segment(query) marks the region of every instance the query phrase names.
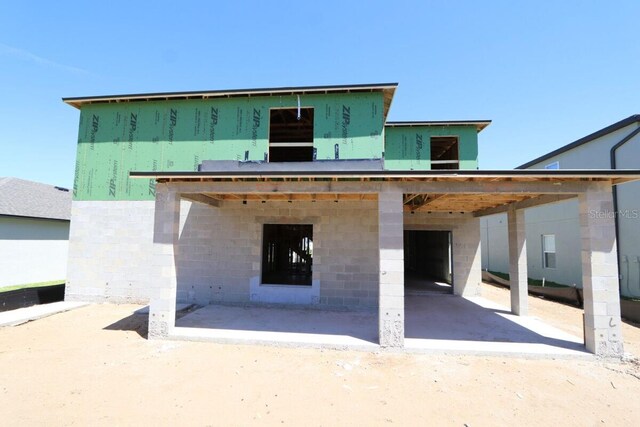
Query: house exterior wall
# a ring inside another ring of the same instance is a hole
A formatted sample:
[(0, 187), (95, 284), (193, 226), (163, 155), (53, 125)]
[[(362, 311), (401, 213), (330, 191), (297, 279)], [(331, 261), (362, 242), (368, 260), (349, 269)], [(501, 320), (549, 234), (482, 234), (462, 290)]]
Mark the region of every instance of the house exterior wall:
[[(269, 150), (269, 111), (273, 108), (297, 108), (297, 96), (256, 96), (237, 98), (219, 98), (204, 100), (137, 102), (110, 104), (93, 104), (82, 107), (80, 118), (77, 155), (73, 195), (75, 200), (153, 200), (155, 192), (152, 180), (129, 180), (129, 171), (195, 171), (203, 160), (265, 161)], [(314, 107), (314, 155), (316, 159), (382, 159), (384, 140), (383, 94), (379, 92), (366, 93), (312, 95), (300, 95), (301, 107)]]
[(153, 243), (154, 201), (73, 201), (68, 261), (68, 269), (65, 299), (72, 301), (102, 301), (141, 303), (148, 303), (148, 294), (144, 285), (153, 272)]
[[(203, 160), (265, 161), (269, 150), (269, 111), (273, 108), (297, 108), (297, 96), (254, 96), (248, 97), (91, 104), (81, 106), (69, 246), (67, 300), (146, 302), (149, 298), (145, 283), (151, 277), (155, 188), (154, 180), (129, 178), (129, 171), (195, 171)], [(306, 204), (298, 202), (277, 209), (283, 213), (274, 214), (275, 201), (251, 210), (227, 202), (218, 210), (182, 201), (182, 229), (187, 237), (180, 237), (178, 299), (186, 301), (282, 301), (370, 307), (377, 305), (377, 261), (377, 210), (375, 203), (361, 202), (361, 206), (346, 208), (351, 202)], [(384, 126), (384, 101), (382, 92), (365, 93), (332, 93), (300, 96), (300, 106), (314, 108), (314, 160), (380, 159), (385, 157), (385, 130), (392, 134), (385, 164), (388, 169), (430, 169), (429, 136), (454, 135), (459, 136), (460, 168), (477, 169), (477, 130), (475, 126), (418, 126), (424, 140), (421, 151), (412, 149), (402, 138), (402, 132)], [(316, 268), (312, 289), (293, 296), (286, 288), (267, 291), (259, 285), (261, 221), (283, 221), (309, 217), (318, 236)], [(221, 235), (235, 246), (207, 246), (203, 240), (218, 242)], [(224, 225), (212, 230), (210, 224), (226, 224), (240, 236), (231, 238)], [(344, 233), (353, 234), (353, 244), (343, 242)]]
[(481, 248), (482, 269), (497, 272), (508, 273), (509, 269), (508, 235), (507, 218), (507, 214), (499, 214), (482, 217), (480, 218), (481, 236)]
[(429, 126), (391, 127), (385, 127), (385, 168), (389, 170), (431, 170), (430, 138), (438, 136), (458, 136), (459, 169), (478, 170), (478, 138), (476, 126)]
[[(545, 279), (568, 285), (575, 284), (582, 288), (581, 258), (580, 251), (581, 245), (579, 227), (577, 198), (567, 201), (526, 210), (527, 245), (528, 255), (529, 277), (536, 279)], [(617, 186), (618, 200), (618, 230), (619, 260), (621, 283), (621, 295), (635, 297), (640, 297), (640, 182), (633, 182)], [(582, 145), (528, 167), (532, 169), (541, 169), (557, 161), (560, 169), (610, 169), (610, 149), (639, 126), (637, 122)], [(482, 218), (482, 269), (505, 272), (508, 266), (508, 254), (506, 232), (506, 215), (502, 214)], [(616, 165), (618, 169), (635, 169), (639, 167), (640, 151), (640, 135), (637, 135), (616, 151)], [(541, 238), (542, 234), (556, 234), (557, 266), (554, 270), (542, 268), (542, 257)], [(595, 213), (591, 214), (613, 215), (612, 212)]]
[[(306, 304), (326, 306), (376, 308), (378, 301), (377, 206), (375, 201), (305, 202), (249, 202), (245, 205), (239, 202), (225, 202), (220, 208), (194, 203), (187, 212), (181, 214), (181, 224), (177, 259), (177, 300), (205, 304), (213, 302), (253, 302)], [(263, 224), (313, 224), (313, 296), (311, 287), (284, 285), (261, 285), (262, 243)]]
[[(621, 295), (632, 297), (640, 297), (640, 181), (617, 186), (618, 214), (618, 226), (619, 264), (621, 279)], [(617, 150), (616, 158), (617, 168), (622, 169), (640, 168), (640, 136), (638, 135)]]
[[(539, 163), (532, 165), (527, 169), (543, 169), (548, 165), (558, 161), (560, 169), (610, 169), (610, 149), (622, 139), (639, 126), (635, 123), (617, 130), (594, 140), (544, 160)], [(626, 145), (637, 143), (637, 141), (630, 141)], [(623, 153), (619, 151), (618, 160)], [(623, 168), (619, 165), (618, 168)]]
[[(533, 208), (525, 209), (528, 278), (542, 279), (568, 285), (575, 284), (580, 287), (582, 278), (580, 252), (581, 246), (579, 235), (578, 204), (577, 198), (565, 201)], [(482, 268), (487, 270), (508, 273), (509, 267), (507, 224), (507, 214), (499, 214), (481, 218), (482, 240)], [(542, 235), (555, 235), (557, 268), (545, 268), (543, 264)]]
[[(225, 202), (221, 208), (183, 201), (181, 205), (180, 226), (176, 264), (178, 301), (205, 304), (212, 302), (267, 302), (317, 304), (328, 306), (377, 307), (378, 285), (377, 228), (377, 208), (375, 202), (279, 202), (257, 203)], [(72, 209), (71, 246), (69, 254), (69, 276), (66, 299), (73, 300), (147, 303), (149, 298), (147, 283), (153, 272), (153, 246), (154, 202), (142, 201), (98, 202), (74, 200)], [(262, 228), (263, 223), (302, 223), (314, 225), (314, 290), (319, 291), (312, 300), (306, 288), (269, 286), (256, 288), (261, 274)]]
[(0, 216), (0, 287), (57, 280), (62, 280), (66, 278), (69, 231), (69, 221), (64, 221), (3, 216)]
[[(181, 201), (179, 236), (176, 253), (177, 301), (204, 304), (215, 302), (243, 303), (250, 302), (298, 304), (365, 309), (377, 307), (379, 286), (378, 245), (378, 213), (376, 201), (265, 202), (225, 202), (219, 207)], [(147, 303), (149, 299), (149, 278), (153, 276), (153, 248), (154, 202), (142, 201), (103, 202), (97, 201), (74, 201), (72, 208), (71, 245), (69, 253), (69, 270), (66, 299), (73, 300)], [(264, 223), (313, 224), (313, 287), (260, 286), (262, 255), (262, 227)], [(404, 213), (405, 229), (422, 230), (443, 230), (452, 232), (454, 289), (457, 294), (477, 296), (480, 280), (480, 241), (479, 220), (470, 215), (417, 213)]]
[[(581, 260), (580, 255), (581, 249), (580, 232), (578, 216), (578, 201), (577, 198), (550, 205), (537, 207), (525, 210), (525, 216), (528, 258), (528, 267), (529, 277), (570, 285), (574, 284), (581, 286), (582, 279)], [(556, 255), (556, 268), (544, 268), (543, 257), (542, 235), (555, 235)]]

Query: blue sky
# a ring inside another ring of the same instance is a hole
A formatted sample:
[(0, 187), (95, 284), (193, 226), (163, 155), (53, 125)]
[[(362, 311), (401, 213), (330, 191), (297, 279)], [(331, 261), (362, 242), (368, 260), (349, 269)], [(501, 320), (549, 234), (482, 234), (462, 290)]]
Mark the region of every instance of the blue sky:
[(0, 176), (13, 176), (65, 186), (72, 185), (79, 111), (61, 102), (61, 97), (130, 93), (287, 86), (399, 82), (389, 120), (432, 120), (491, 119), (494, 123), (480, 134), (480, 167), (484, 169), (509, 169), (640, 111), (640, 45), (637, 34), (640, 1), (528, 1), (308, 2), (191, 2), (186, 0), (143, 2), (5, 2), (0, 17)]

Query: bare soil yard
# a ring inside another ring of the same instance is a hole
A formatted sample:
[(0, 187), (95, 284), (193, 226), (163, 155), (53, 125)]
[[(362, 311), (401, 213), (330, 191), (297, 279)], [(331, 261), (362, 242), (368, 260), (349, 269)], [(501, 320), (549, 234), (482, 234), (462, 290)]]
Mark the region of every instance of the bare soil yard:
[[(640, 425), (640, 370), (635, 362), (617, 363), (599, 361), (531, 360), (513, 358), (372, 353), (180, 342), (146, 341), (146, 317), (131, 314), (138, 305), (93, 305), (19, 326), (0, 329), (0, 417), (2, 425), (320, 425), (470, 425)], [(531, 314), (576, 335), (581, 336), (581, 310), (530, 297)], [(623, 330), (627, 350), (640, 355), (640, 329), (625, 323)], [(485, 284), (483, 296), (508, 305), (508, 291)]]

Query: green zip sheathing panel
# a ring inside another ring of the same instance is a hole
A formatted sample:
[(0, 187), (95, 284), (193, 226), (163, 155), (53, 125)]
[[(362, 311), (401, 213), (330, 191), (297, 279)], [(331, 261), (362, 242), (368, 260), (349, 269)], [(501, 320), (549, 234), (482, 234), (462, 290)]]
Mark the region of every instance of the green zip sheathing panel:
[[(75, 177), (73, 190), (74, 200), (151, 200), (156, 196), (153, 180), (129, 179), (129, 171), (195, 171), (202, 160), (225, 160), (254, 161), (265, 160), (268, 154), (269, 110), (273, 108), (298, 108), (297, 96), (258, 96), (250, 97), (89, 104), (81, 108)], [(383, 96), (381, 92), (301, 95), (300, 107), (314, 107), (314, 159), (381, 159), (383, 150)]]
[(392, 170), (431, 170), (431, 163), (430, 138), (440, 136), (458, 136), (459, 152), (459, 169), (478, 169), (478, 162), (477, 129), (474, 125), (464, 126), (436, 126), (420, 125), (418, 126), (400, 126), (396, 127), (390, 126), (385, 127), (385, 169)]

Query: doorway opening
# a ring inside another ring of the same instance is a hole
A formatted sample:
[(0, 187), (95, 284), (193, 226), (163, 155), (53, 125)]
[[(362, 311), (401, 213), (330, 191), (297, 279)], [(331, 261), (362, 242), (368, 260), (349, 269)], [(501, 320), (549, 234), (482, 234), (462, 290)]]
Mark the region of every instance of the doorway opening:
[(405, 281), (405, 294), (440, 293), (453, 293), (452, 280), (452, 244), (450, 231), (404, 230), (404, 259)]

